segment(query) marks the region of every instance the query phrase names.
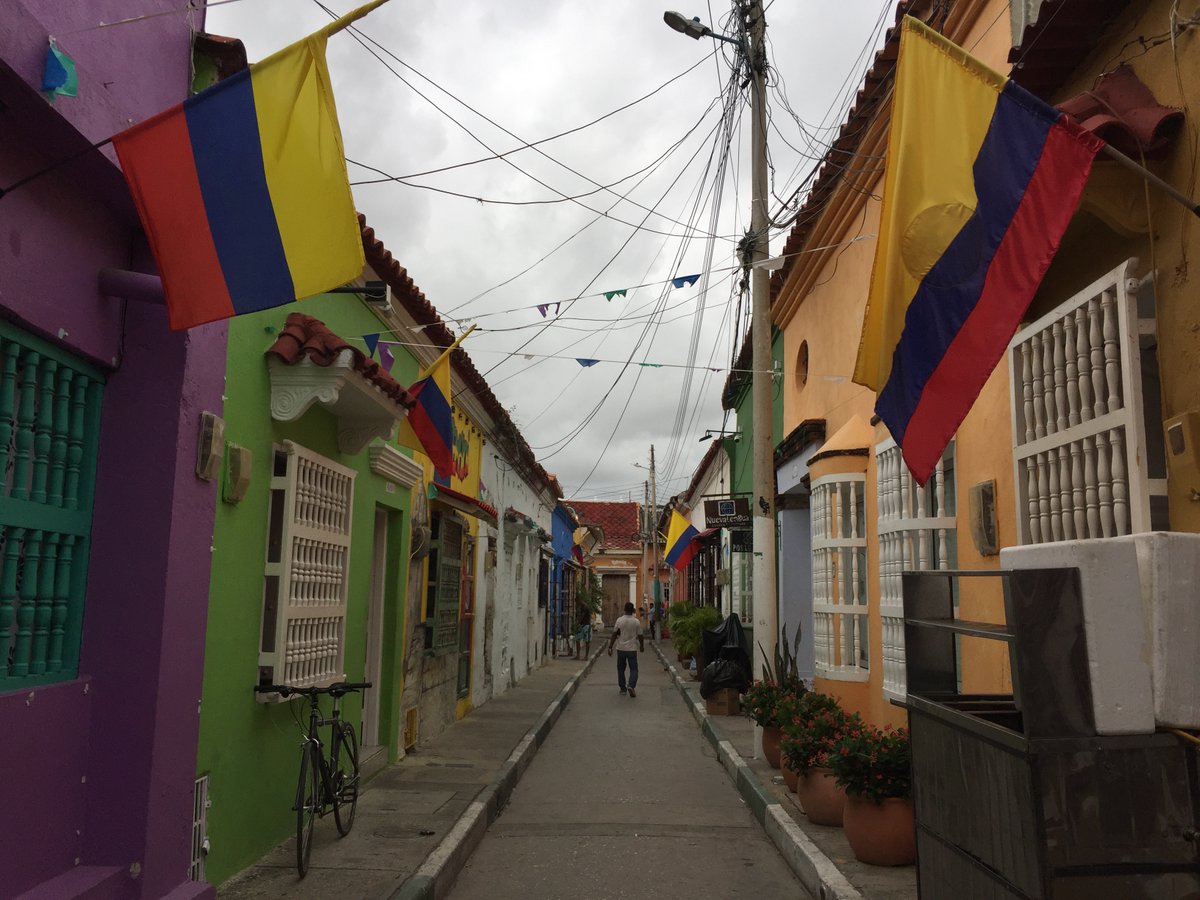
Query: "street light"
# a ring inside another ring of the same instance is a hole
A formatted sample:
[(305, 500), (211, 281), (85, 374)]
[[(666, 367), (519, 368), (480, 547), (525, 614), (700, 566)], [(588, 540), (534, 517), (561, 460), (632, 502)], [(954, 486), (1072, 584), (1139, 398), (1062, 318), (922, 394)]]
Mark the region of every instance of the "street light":
[(676, 31), (698, 40), (703, 37), (707, 36), (720, 41), (731, 43), (741, 48), (742, 42), (738, 39), (723, 35), (713, 31), (697, 17), (690, 19), (675, 11), (666, 11), (664, 15), (664, 20), (667, 25)]
[(762, 0), (748, 0), (741, 12), (739, 39), (716, 33), (695, 18), (690, 20), (676, 12), (666, 12), (663, 19), (671, 28), (697, 40), (705, 36), (739, 46), (741, 60), (745, 60), (751, 84), (752, 132), (751, 136), (752, 196), (751, 223), (742, 262), (750, 268), (751, 290), (752, 404), (752, 466), (753, 570), (755, 642), (761, 648), (764, 660), (774, 659), (778, 631), (777, 620), (776, 549), (774, 501), (772, 386), (773, 369), (771, 349), (770, 272), (762, 263), (768, 258), (768, 180), (765, 87), (766, 78), (765, 21)]
[(740, 440), (741, 435), (741, 431), (728, 432), (721, 430), (708, 429), (698, 441), (703, 442), (713, 439), (714, 437), (727, 438), (735, 441)]

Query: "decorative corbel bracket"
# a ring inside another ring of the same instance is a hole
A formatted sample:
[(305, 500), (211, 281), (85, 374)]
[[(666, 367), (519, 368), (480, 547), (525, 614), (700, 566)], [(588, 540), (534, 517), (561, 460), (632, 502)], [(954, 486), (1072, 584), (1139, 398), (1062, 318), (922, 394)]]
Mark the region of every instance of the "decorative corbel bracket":
[(338, 448), (343, 454), (353, 455), (359, 453), (375, 438), (390, 439), (395, 425), (405, 414), (399, 406), (353, 368), (353, 352), (344, 349), (329, 366), (319, 366), (306, 357), (290, 365), (273, 356), (267, 357), (271, 386), (271, 414), (276, 421), (296, 421), (315, 404), (320, 404), (338, 419)]

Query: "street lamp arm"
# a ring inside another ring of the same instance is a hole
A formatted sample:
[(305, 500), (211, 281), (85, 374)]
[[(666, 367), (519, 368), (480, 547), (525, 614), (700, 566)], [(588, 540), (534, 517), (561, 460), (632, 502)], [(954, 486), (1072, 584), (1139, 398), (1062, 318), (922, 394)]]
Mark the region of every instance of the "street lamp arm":
[(733, 44), (740, 49), (744, 49), (743, 43), (740, 39), (724, 35), (714, 31), (702, 23), (698, 17), (690, 19), (675, 11), (665, 11), (664, 16), (664, 22), (673, 29), (697, 40), (703, 37), (707, 37)]

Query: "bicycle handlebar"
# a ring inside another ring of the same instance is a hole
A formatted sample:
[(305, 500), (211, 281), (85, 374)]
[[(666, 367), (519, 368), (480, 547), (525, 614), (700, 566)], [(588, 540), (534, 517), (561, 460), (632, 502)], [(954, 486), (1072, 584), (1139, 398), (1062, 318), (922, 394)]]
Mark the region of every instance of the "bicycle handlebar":
[(332, 684), (325, 687), (302, 687), (286, 685), (256, 685), (254, 689), (255, 693), (264, 694), (278, 694), (283, 697), (296, 695), (313, 697), (324, 694), (328, 694), (334, 697), (340, 697), (347, 693), (373, 687), (372, 683), (368, 682), (356, 683), (342, 682)]

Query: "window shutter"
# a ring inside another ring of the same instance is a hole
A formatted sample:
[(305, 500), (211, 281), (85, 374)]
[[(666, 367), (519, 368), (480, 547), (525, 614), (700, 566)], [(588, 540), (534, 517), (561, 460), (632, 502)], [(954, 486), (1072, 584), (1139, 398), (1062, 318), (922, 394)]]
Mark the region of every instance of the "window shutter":
[(260, 682), (303, 686), (323, 686), (343, 679), (345, 624), (355, 472), (287, 440), (276, 451), (272, 481), (260, 664)]

